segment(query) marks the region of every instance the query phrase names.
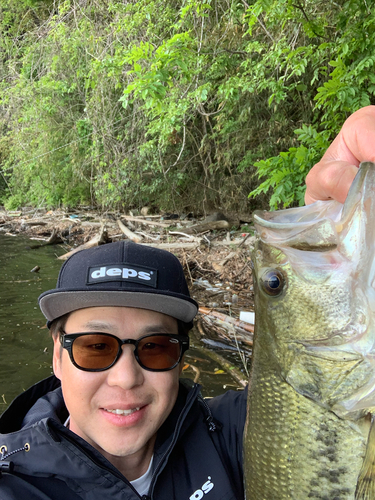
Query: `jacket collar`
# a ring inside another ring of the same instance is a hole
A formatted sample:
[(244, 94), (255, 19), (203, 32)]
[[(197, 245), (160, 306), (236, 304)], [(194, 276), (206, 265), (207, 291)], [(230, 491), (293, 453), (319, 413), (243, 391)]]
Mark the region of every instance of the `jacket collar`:
[[(62, 399), (61, 391), (59, 389), (61, 385), (59, 380), (55, 376), (51, 376), (32, 386), (17, 397), (14, 400), (5, 412), (0, 416), (0, 433), (5, 434), (20, 430), (26, 423), (35, 423), (30, 420), (40, 420), (41, 418), (50, 417), (63, 422), (67, 419), (68, 413)], [(41, 413), (48, 413), (42, 417)]]

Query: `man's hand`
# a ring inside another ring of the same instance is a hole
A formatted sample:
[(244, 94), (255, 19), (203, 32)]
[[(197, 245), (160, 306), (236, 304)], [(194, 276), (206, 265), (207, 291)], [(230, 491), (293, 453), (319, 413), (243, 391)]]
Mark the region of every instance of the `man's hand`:
[(318, 200), (334, 199), (342, 203), (345, 201), (350, 186), (357, 172), (359, 164), (363, 161), (370, 161), (375, 162), (375, 106), (369, 106), (359, 110), (351, 115), (345, 122), (340, 132), (327, 150), (320, 162), (311, 169), (306, 178), (306, 182), (307, 188), (305, 196), (306, 205), (312, 203)]

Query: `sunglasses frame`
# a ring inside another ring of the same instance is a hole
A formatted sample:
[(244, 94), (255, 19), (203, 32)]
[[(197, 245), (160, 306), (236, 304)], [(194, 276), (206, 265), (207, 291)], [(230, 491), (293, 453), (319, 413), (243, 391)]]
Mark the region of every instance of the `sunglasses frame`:
[[(68, 351), (71, 362), (77, 368), (83, 371), (92, 372), (100, 372), (108, 370), (116, 363), (121, 356), (122, 352), (122, 346), (129, 344), (134, 345), (135, 347), (133, 352), (136, 360), (143, 369), (153, 372), (160, 372), (169, 371), (175, 368), (180, 362), (184, 354), (189, 348), (189, 337), (185, 335), (175, 334), (157, 333), (145, 335), (136, 340), (134, 339), (122, 339), (112, 334), (101, 332), (87, 332), (67, 334), (64, 330), (60, 335), (60, 342), (63, 348), (64, 348)], [(84, 368), (78, 365), (74, 359), (72, 350), (75, 339), (87, 335), (102, 335), (116, 339), (118, 346), (118, 352), (113, 362), (108, 366), (104, 368), (93, 369), (89, 368)], [(151, 338), (156, 336), (170, 337), (178, 341), (181, 350), (179, 358), (174, 365), (168, 368), (158, 369), (145, 367), (138, 356), (138, 346), (141, 341), (146, 338)]]

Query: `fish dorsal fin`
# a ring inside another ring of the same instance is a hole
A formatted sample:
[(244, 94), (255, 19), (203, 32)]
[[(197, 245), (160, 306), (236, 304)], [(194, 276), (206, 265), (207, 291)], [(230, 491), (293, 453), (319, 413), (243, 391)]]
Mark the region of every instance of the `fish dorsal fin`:
[(367, 445), (366, 452), (362, 467), (358, 478), (355, 496), (355, 500), (375, 500), (375, 419), (373, 415)]

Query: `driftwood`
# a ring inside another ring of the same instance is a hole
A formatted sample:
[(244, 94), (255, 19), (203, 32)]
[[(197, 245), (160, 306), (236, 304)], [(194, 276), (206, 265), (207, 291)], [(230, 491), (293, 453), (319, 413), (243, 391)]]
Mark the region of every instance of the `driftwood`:
[(190, 362), (187, 366), (191, 368), (194, 372), (195, 374), (194, 379), (194, 383), (198, 383), (200, 376), (201, 373), (199, 368), (194, 365), (191, 363)]
[(136, 231), (137, 232), (134, 234), (139, 234), (144, 237), (152, 240), (157, 241), (160, 239), (160, 235), (159, 235), (155, 237), (141, 231)]
[(56, 228), (54, 229), (53, 230), (51, 236), (43, 243), (29, 246), (30, 249), (37, 249), (42, 247), (59, 243), (62, 243), (62, 240), (59, 235), (58, 237), (58, 232)]
[(206, 231), (222, 229), (226, 229), (230, 227), (229, 223), (225, 220), (220, 220), (222, 221), (211, 221), (199, 223), (189, 227), (185, 228), (184, 231), (187, 234), (194, 234), (201, 233)]
[[(211, 242), (211, 246), (229, 246), (227, 245), (236, 246), (240, 246), (243, 244), (243, 240), (242, 238), (240, 239), (235, 239), (230, 241), (224, 240), (226, 241), (219, 241)], [(249, 238), (246, 242), (246, 245), (252, 246), (254, 244), (254, 240), (250, 239)]]
[(225, 323), (228, 323), (245, 331), (250, 333), (254, 333), (254, 325), (245, 322), (240, 320), (224, 314), (209, 308), (201, 306), (199, 309), (199, 313), (204, 314), (202, 315), (210, 316), (219, 320)]
[(225, 264), (234, 257), (238, 255), (238, 253), (236, 252), (230, 252), (226, 257), (218, 262), (212, 262), (212, 266), (216, 272), (221, 273), (219, 274), (223, 273)]
[(126, 220), (127, 220), (143, 224), (148, 225), (156, 226), (164, 228), (167, 228), (171, 226), (171, 224), (169, 224), (153, 221), (139, 218), (130, 216), (126, 216), (122, 217)]
[(107, 234), (105, 230), (104, 229), (104, 225), (102, 225), (100, 232), (87, 242), (83, 244), (69, 252), (63, 255), (58, 257), (58, 259), (62, 260), (66, 260), (67, 259), (72, 255), (82, 250), (94, 247), (105, 243), (107, 239)]
[(193, 241), (200, 242), (201, 240), (201, 239), (189, 234), (185, 233), (186, 232), (174, 231), (169, 231), (169, 234), (172, 235), (183, 236), (189, 239), (188, 241)]
[(235, 252), (230, 252), (225, 258), (218, 262), (218, 263), (220, 266), (224, 266), (227, 262), (237, 255), (237, 253)]
[[(103, 223), (104, 222), (86, 221), (80, 221), (76, 219), (66, 219), (64, 220), (69, 220), (73, 223), (74, 223), (83, 227), (101, 227)], [(116, 227), (116, 224), (112, 224), (106, 221), (106, 226), (109, 227)]]
[(235, 380), (241, 387), (245, 387), (248, 382), (245, 375), (237, 368), (233, 364), (229, 362), (222, 356), (216, 352), (212, 350), (202, 347), (194, 345), (194, 349), (209, 357), (214, 361)]
[[(202, 241), (203, 240), (191, 242), (184, 242), (186, 243), (181, 242), (159, 243), (146, 243), (146, 245), (163, 249), (171, 250), (176, 249), (193, 249), (199, 247)], [(230, 241), (222, 241), (210, 242), (210, 247), (225, 246), (239, 246), (243, 242), (242, 238)], [(185, 232), (186, 234), (186, 229)], [(140, 243), (143, 244), (145, 243)]]
[[(163, 215), (161, 214), (151, 215), (147, 214), (147, 219), (148, 218), (155, 218), (153, 219), (159, 218), (159, 219), (163, 217)], [(137, 216), (135, 215), (131, 215), (131, 216), (134, 220), (138, 220), (138, 219), (142, 220), (146, 215), (141, 215)], [(127, 217), (126, 214), (125, 217)]]
[(35, 220), (37, 221), (30, 220), (24, 220), (24, 224), (26, 224), (28, 226), (37, 226), (41, 225), (44, 226), (48, 224), (48, 222), (46, 221)]
[(132, 241), (136, 243), (140, 243), (142, 240), (143, 239), (142, 236), (139, 236), (134, 233), (122, 223), (120, 219), (119, 220), (118, 218), (117, 223), (121, 231)]
[[(199, 247), (200, 243), (198, 242), (187, 242), (183, 243), (179, 242), (178, 243), (172, 242), (170, 243), (146, 243), (145, 245), (152, 247), (169, 250), (178, 249), (193, 249)], [(141, 243), (142, 245), (145, 243)]]
[(239, 350), (240, 344), (242, 349), (251, 354), (253, 345), (253, 337), (252, 333), (244, 330), (230, 323), (227, 323), (211, 316), (201, 316), (200, 323), (201, 321), (201, 328), (205, 333), (202, 338), (225, 343), (223, 344), (232, 348), (235, 344)]

